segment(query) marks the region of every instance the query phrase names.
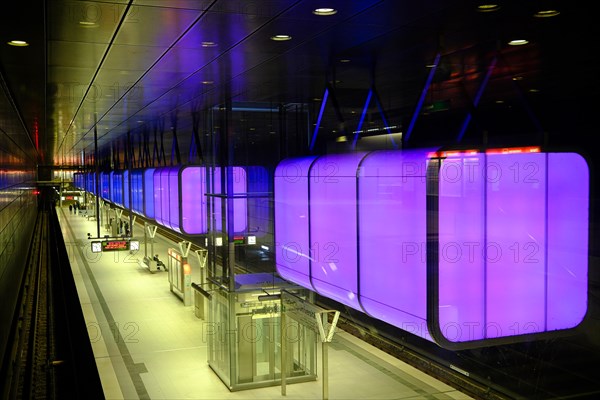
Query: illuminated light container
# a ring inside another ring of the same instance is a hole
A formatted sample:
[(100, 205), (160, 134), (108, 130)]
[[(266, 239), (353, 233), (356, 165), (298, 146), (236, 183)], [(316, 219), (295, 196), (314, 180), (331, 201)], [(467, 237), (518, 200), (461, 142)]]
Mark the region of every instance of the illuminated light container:
[[(228, 179), (232, 179), (231, 185), (233, 190), (233, 196), (234, 218), (233, 225), (235, 233), (245, 232), (247, 228), (247, 215), (248, 211), (246, 194), (247, 190), (247, 176), (245, 168), (234, 166), (233, 167), (217, 168), (211, 168), (213, 176), (213, 187), (210, 192), (213, 194), (220, 194), (225, 195), (227, 191), (227, 187), (221, 187), (222, 183), (221, 174), (224, 169), (225, 173), (224, 180), (226, 186)], [(214, 229), (218, 231), (224, 230), (222, 226), (222, 208), (221, 203), (224, 199), (217, 197), (214, 200)]]
[(317, 292), (356, 309), (361, 309), (358, 293), (358, 246), (357, 223), (357, 171), (361, 161), (366, 153), (358, 152), (350, 154), (321, 156), (312, 163), (309, 173), (309, 193), (310, 199), (309, 222), (311, 269), (310, 277), (314, 288)]
[[(198, 166), (185, 166), (183, 167), (174, 167), (156, 168), (153, 173), (154, 209), (154, 216), (157, 223), (181, 233), (192, 235), (208, 233), (207, 212), (207, 197), (208, 185), (206, 184), (207, 168)], [(247, 198), (234, 198), (234, 226), (235, 232), (245, 232), (247, 225)], [(232, 173), (234, 196), (237, 194), (245, 196), (247, 186), (245, 169), (241, 167), (232, 167)], [(221, 168), (208, 168), (209, 173), (213, 174), (214, 193), (221, 194)], [(222, 223), (221, 218), (221, 198), (215, 197), (214, 201), (215, 207), (214, 214), (216, 230), (221, 230)], [(143, 193), (148, 193), (145, 187)]]
[(91, 172), (86, 174), (86, 190), (91, 193), (95, 195), (96, 195), (96, 188), (95, 184), (96, 174)]
[(129, 209), (130, 207), (130, 182), (129, 184), (130, 175), (128, 170), (124, 170), (122, 173), (122, 203), (124, 208)]
[(73, 182), (74, 186), (78, 189), (82, 189), (83, 190), (85, 188), (84, 183), (84, 174), (79, 172), (73, 174)]
[(430, 328), (435, 341), (447, 348), (460, 349), (484, 343), (491, 344), (515, 341), (518, 337), (574, 328), (581, 323), (587, 311), (589, 171), (586, 161), (576, 153), (517, 152), (513, 153), (490, 152), (473, 154), (459, 154), (430, 165), (432, 204), (430, 221), (438, 230), (438, 262), (430, 264), (430, 271), (436, 279), (432, 282)]
[(143, 178), (144, 170), (140, 169), (135, 169), (131, 171), (131, 208), (134, 213), (144, 216), (144, 199), (143, 182)]
[(543, 153), (533, 149), (504, 149), (500, 151), (457, 151), (432, 154), (427, 150), (381, 151), (283, 160), (276, 168), (274, 179), (276, 267), (282, 277), (449, 349), (464, 349), (548, 337), (573, 328), (581, 323), (587, 311), (587, 292), (589, 209), (589, 169), (584, 159), (576, 153)]
[(426, 252), (427, 232), (426, 185), (427, 155), (430, 149), (398, 151), (375, 151), (366, 156), (361, 164), (358, 179), (358, 236), (360, 244), (358, 277), (360, 284), (360, 301), (366, 313), (418, 336), (430, 339), (427, 327), (427, 275)]
[(143, 215), (150, 219), (155, 219), (154, 196), (154, 174), (155, 168), (148, 168), (143, 171), (142, 180), (143, 209)]
[(111, 181), (109, 172), (101, 172), (100, 175), (100, 192), (99, 196), (104, 199), (108, 201), (110, 201), (110, 196), (111, 190), (110, 185)]
[(111, 202), (119, 206), (123, 206), (123, 173), (120, 171), (110, 171), (110, 187), (109, 198)]
[(276, 265), (279, 276), (315, 291), (311, 280), (309, 221), (309, 175), (310, 167), (317, 157), (305, 157), (294, 159), (287, 159), (280, 162), (274, 172), (275, 236), (275, 243)]
[(181, 223), (182, 231), (187, 234), (202, 234), (208, 232), (207, 221), (206, 174), (207, 172), (205, 167), (193, 166), (187, 166), (182, 169), (180, 174), (181, 184)]
[(163, 167), (154, 169), (153, 176), (154, 200), (154, 207), (155, 219), (157, 223), (178, 232), (181, 232), (179, 228), (179, 199), (178, 174), (180, 167)]
[(249, 234), (253, 235), (259, 238), (263, 237), (269, 233), (269, 228), (271, 219), (271, 215), (270, 211), (271, 207), (271, 195), (267, 195), (272, 192), (272, 181), (270, 172), (265, 167), (259, 166), (249, 166), (245, 168), (247, 176), (247, 191), (249, 195), (247, 200), (248, 214), (248, 226)]

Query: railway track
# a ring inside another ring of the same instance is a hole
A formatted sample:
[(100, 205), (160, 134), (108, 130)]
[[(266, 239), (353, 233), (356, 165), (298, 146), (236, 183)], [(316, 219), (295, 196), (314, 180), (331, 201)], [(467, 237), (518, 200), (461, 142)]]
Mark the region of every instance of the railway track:
[(50, 278), (48, 268), (49, 263), (48, 250), (48, 216), (46, 212), (40, 212), (37, 219), (29, 255), (28, 271), (23, 288), (23, 296), (21, 302), (15, 354), (11, 384), (10, 398), (31, 399), (39, 399), (54, 398), (54, 376), (51, 360), (53, 355), (52, 314), (52, 307), (49, 297)]

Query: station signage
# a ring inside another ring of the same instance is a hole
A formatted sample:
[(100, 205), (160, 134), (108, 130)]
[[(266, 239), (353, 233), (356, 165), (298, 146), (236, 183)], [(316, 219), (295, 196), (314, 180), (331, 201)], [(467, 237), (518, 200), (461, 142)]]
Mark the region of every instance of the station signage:
[(106, 251), (116, 251), (127, 250), (134, 251), (139, 250), (139, 241), (135, 240), (123, 239), (108, 239), (110, 240), (95, 241), (91, 242), (91, 251), (94, 253), (98, 253)]

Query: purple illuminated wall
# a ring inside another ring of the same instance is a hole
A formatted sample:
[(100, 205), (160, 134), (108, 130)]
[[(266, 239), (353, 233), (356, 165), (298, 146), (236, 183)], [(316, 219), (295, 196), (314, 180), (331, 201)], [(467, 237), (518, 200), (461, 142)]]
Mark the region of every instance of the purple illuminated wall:
[(381, 151), (283, 160), (276, 169), (274, 179), (276, 264), (278, 273), (283, 277), (407, 331), (450, 348), (480, 346), (521, 335), (571, 329), (582, 321), (587, 310), (588, 231), (589, 219), (589, 173), (585, 159), (573, 153), (507, 152), (469, 152), (444, 155), (441, 162), (430, 159), (430, 149), (398, 151)]

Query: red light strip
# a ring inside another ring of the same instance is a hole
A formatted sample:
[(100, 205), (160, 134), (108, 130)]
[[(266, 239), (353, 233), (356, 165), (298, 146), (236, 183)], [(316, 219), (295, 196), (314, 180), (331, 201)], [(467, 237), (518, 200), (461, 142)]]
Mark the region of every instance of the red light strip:
[(531, 146), (527, 147), (504, 148), (493, 149), (490, 149), (486, 150), (486, 154), (504, 154), (527, 153), (537, 153), (541, 151), (540, 147), (534, 146)]
[[(537, 153), (541, 152), (541, 148), (537, 146), (527, 146), (525, 147), (519, 147), (487, 149), (485, 152), (487, 154), (506, 154), (529, 153)], [(474, 149), (470, 149), (468, 150), (457, 150), (434, 152), (428, 153), (428, 158), (446, 158), (455, 156), (470, 155), (479, 153), (479, 151)]]

